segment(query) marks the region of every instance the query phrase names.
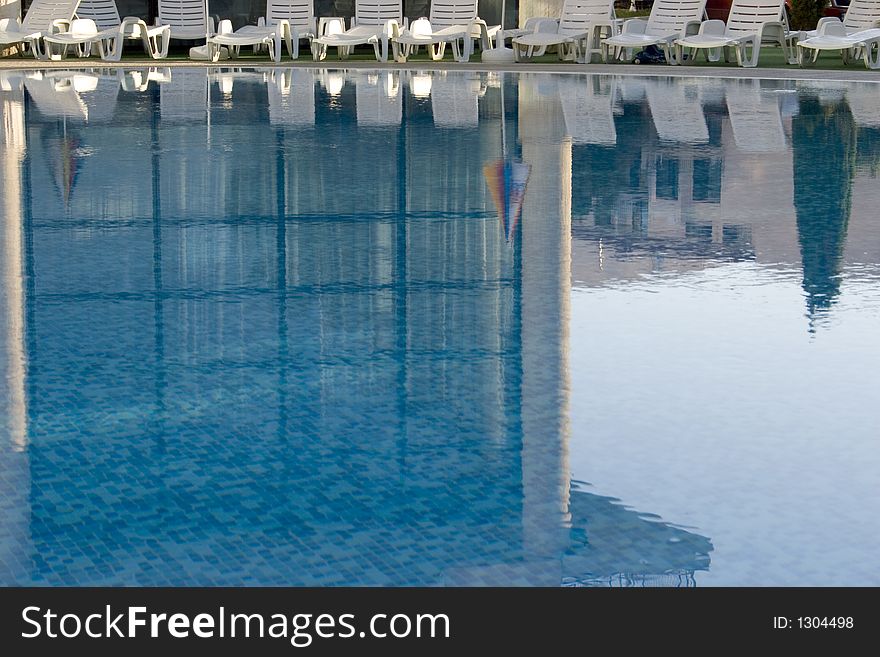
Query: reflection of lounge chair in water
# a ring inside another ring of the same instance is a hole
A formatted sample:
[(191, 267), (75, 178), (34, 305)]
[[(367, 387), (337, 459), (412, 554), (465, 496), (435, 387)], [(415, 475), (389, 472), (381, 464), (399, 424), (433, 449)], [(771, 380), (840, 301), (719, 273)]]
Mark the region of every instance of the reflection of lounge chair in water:
[(298, 68), (271, 69), (268, 75), (267, 86), (270, 125), (278, 127), (310, 127), (315, 125), (315, 94), (314, 89), (316, 78), (312, 70)]
[(738, 149), (745, 152), (780, 152), (786, 150), (785, 134), (780, 111), (778, 94), (763, 92), (759, 80), (732, 81), (725, 91), (729, 117), (735, 142)]
[(79, 73), (49, 71), (40, 79), (27, 79), (24, 84), (38, 111), (44, 116), (83, 120), (92, 122), (110, 119), (115, 111), (119, 85), (116, 77), (104, 77), (83, 72)]
[(617, 138), (613, 112), (615, 98), (616, 80), (611, 77), (590, 76), (585, 80), (580, 76), (564, 76), (559, 82), (559, 93), (567, 132), (574, 144), (594, 144), (610, 146), (616, 144)]
[(207, 116), (208, 92), (206, 73), (204, 69), (185, 68), (181, 67), (173, 70), (170, 80), (159, 85), (160, 107), (160, 113), (162, 121), (191, 121), (204, 122)]
[(859, 126), (876, 128), (880, 127), (880, 103), (878, 103), (878, 91), (876, 83), (851, 83), (847, 86), (846, 99), (855, 123)]
[(450, 74), (438, 73), (433, 77), (430, 96), (434, 123), (435, 127), (450, 128), (475, 128), (478, 124), (478, 99), (482, 89), (482, 84), (478, 75), (474, 74), (458, 73)]
[[(707, 143), (709, 138), (705, 116), (696, 90), (680, 80), (672, 79), (653, 79), (645, 81), (645, 90), (653, 121), (659, 138), (663, 141), (691, 144)], [(687, 92), (689, 89), (694, 92), (689, 96)]]
[(402, 94), (399, 87), (399, 73), (383, 71), (378, 73), (360, 74), (355, 78), (357, 122), (359, 126), (368, 127), (399, 126), (402, 119)]

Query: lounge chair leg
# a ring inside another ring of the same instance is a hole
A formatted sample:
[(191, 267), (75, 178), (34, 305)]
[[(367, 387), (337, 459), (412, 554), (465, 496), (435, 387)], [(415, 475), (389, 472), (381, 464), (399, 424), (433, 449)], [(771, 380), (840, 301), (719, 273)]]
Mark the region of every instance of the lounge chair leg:
[(866, 43), (863, 47), (863, 59), (867, 68), (874, 70), (880, 69), (880, 42), (876, 41)]

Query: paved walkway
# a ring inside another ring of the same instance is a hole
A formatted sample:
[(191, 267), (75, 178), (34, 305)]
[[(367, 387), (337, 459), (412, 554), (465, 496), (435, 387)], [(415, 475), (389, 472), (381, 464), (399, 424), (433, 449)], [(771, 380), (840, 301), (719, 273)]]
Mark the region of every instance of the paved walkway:
[(0, 58), (0, 70), (70, 69), (91, 69), (167, 67), (250, 68), (291, 67), (349, 69), (446, 70), (500, 71), (523, 73), (580, 73), (676, 77), (751, 78), (789, 80), (814, 80), (880, 82), (880, 73), (855, 67), (850, 70), (830, 70), (802, 69), (797, 67), (745, 69), (738, 67), (723, 68), (719, 67), (607, 64), (580, 65), (549, 63), (508, 64), (468, 63), (421, 61), (382, 64), (371, 60), (341, 60), (329, 59), (317, 63), (310, 59), (290, 60), (275, 65), (270, 60), (245, 59), (215, 63), (186, 60), (127, 59), (121, 62), (106, 62), (96, 59), (69, 58), (62, 61), (43, 61), (14, 57)]

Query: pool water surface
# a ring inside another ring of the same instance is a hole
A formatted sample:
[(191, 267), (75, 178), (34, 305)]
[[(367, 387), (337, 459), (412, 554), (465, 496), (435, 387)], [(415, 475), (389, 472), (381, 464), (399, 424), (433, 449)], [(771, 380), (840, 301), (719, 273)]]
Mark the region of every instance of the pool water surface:
[(880, 346), (880, 184), (880, 86), (862, 83), (386, 70), (160, 68), (0, 73), (0, 584), (15, 585), (537, 585), (549, 586), (879, 585), (875, 550), (880, 532)]

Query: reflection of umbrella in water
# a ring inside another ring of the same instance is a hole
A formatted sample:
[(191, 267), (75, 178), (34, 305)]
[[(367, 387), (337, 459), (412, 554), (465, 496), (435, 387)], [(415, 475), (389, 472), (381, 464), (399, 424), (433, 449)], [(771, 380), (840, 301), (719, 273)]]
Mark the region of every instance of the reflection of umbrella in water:
[(509, 242), (520, 216), (527, 184), (530, 173), (530, 165), (507, 157), (504, 98), (504, 86), (503, 73), (501, 76), (502, 158), (486, 164), (483, 170), (490, 191), (499, 214), (506, 240)]
[(794, 202), (803, 270), (803, 285), (810, 319), (830, 308), (840, 293), (840, 269), (851, 208), (851, 189), (856, 149), (854, 124), (845, 103), (840, 102), (831, 107), (822, 107), (816, 98), (802, 98), (799, 114), (792, 119), (792, 134), (794, 189)]
[(79, 167), (80, 141), (75, 135), (68, 134), (66, 117), (65, 117), (58, 156), (54, 161), (54, 176), (57, 187), (63, 198), (65, 209), (69, 204), (69, 200), (77, 175)]

